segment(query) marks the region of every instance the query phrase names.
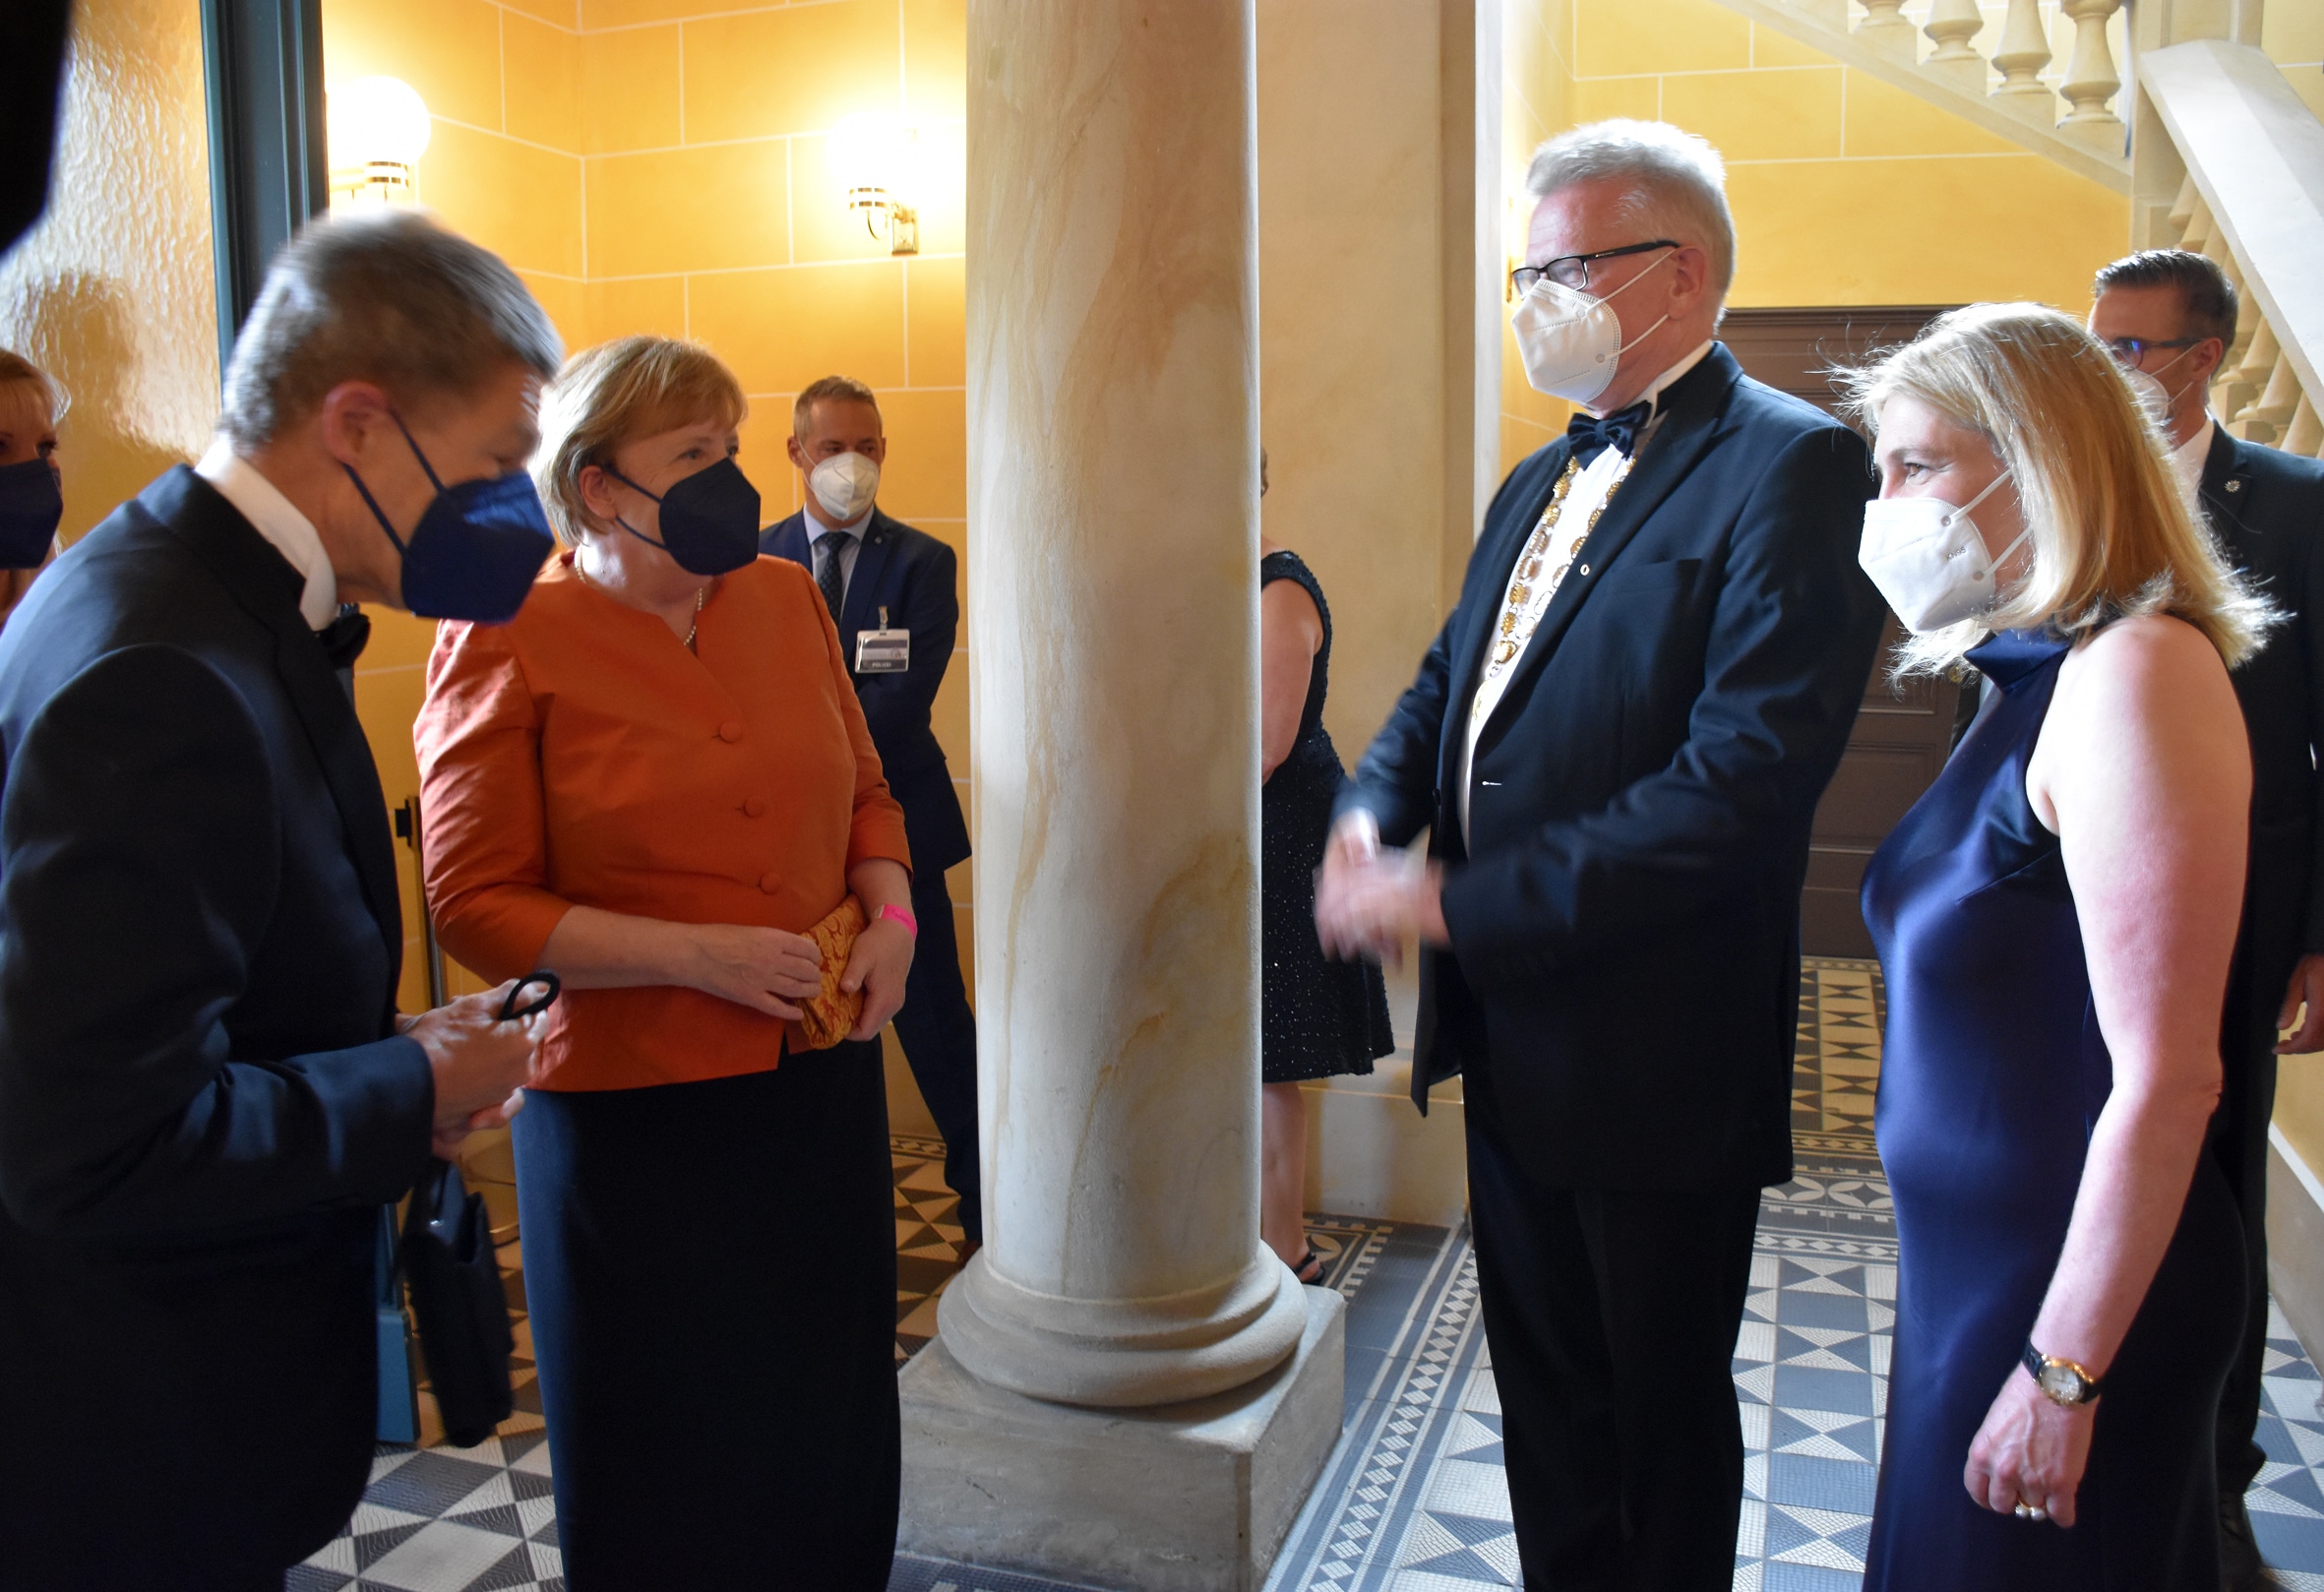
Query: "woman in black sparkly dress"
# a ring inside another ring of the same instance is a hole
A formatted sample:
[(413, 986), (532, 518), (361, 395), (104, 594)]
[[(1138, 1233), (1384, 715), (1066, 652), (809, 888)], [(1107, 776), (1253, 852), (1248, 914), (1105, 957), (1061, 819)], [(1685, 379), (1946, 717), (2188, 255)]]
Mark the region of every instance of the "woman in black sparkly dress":
[(1306, 1242), (1303, 1214), (1307, 1140), (1306, 1103), (1298, 1080), (1371, 1072), (1373, 1061), (1394, 1049), (1382, 977), (1376, 963), (1326, 960), (1315, 927), (1315, 888), (1335, 798), (1346, 775), (1321, 720), (1330, 649), (1329, 612), (1315, 577), (1295, 554), (1262, 539), (1261, 582), (1262, 734), (1262, 1238), (1307, 1282), (1319, 1278), (1322, 1264)]

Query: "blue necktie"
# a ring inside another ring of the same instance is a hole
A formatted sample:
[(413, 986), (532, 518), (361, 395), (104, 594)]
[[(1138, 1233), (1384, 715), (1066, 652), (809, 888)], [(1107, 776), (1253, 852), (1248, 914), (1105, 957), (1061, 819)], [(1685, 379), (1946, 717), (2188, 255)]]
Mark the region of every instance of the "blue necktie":
[(842, 531), (830, 531), (819, 539), (816, 550), (821, 556), (822, 567), (817, 576), (817, 582), (824, 596), (835, 624), (841, 612), (846, 582), (842, 561), (844, 553), (854, 540), (853, 534)]
[(1585, 467), (1605, 448), (1612, 446), (1626, 458), (1632, 455), (1639, 434), (1652, 414), (1650, 401), (1642, 400), (1603, 417), (1593, 417), (1577, 411), (1568, 422), (1567, 434), (1573, 459)]

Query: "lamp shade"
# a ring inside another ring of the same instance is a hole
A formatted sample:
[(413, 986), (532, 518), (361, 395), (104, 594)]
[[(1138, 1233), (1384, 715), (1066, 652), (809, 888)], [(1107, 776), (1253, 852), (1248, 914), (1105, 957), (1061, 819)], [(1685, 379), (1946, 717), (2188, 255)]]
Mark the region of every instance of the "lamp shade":
[(844, 118), (832, 127), (828, 136), (828, 157), (832, 173), (840, 185), (851, 192), (875, 189), (891, 198), (910, 191), (913, 142), (910, 132), (891, 116), (876, 113), (858, 113)]
[(335, 170), (363, 167), (377, 162), (413, 166), (429, 146), (432, 130), (428, 109), (418, 93), (401, 80), (385, 76), (370, 76), (332, 86), (327, 92), (329, 162)]

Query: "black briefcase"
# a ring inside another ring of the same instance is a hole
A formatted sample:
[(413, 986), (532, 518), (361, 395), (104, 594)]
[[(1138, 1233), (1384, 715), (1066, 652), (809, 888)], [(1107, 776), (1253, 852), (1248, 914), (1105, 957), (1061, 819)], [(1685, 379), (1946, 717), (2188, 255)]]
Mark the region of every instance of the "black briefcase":
[(482, 1442), (514, 1412), (511, 1371), (514, 1335), (484, 1199), (466, 1190), (456, 1165), (433, 1159), (412, 1194), (402, 1232), (402, 1259), (422, 1356), (450, 1444), (466, 1447)]

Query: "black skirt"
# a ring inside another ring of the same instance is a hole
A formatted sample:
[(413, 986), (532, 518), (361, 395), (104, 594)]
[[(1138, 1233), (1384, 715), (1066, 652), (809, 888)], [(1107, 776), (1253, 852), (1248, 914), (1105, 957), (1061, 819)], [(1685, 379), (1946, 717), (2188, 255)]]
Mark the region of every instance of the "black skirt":
[(898, 1523), (900, 1449), (893, 1340), (895, 1272), (892, 1177), (880, 1045), (869, 1041), (784, 1058), (777, 1070), (743, 1076), (620, 1091), (532, 1092), (514, 1126), (527, 1305), (543, 1401), (566, 1583), (577, 1592), (642, 1592), (670, 1587), (885, 1589)]

